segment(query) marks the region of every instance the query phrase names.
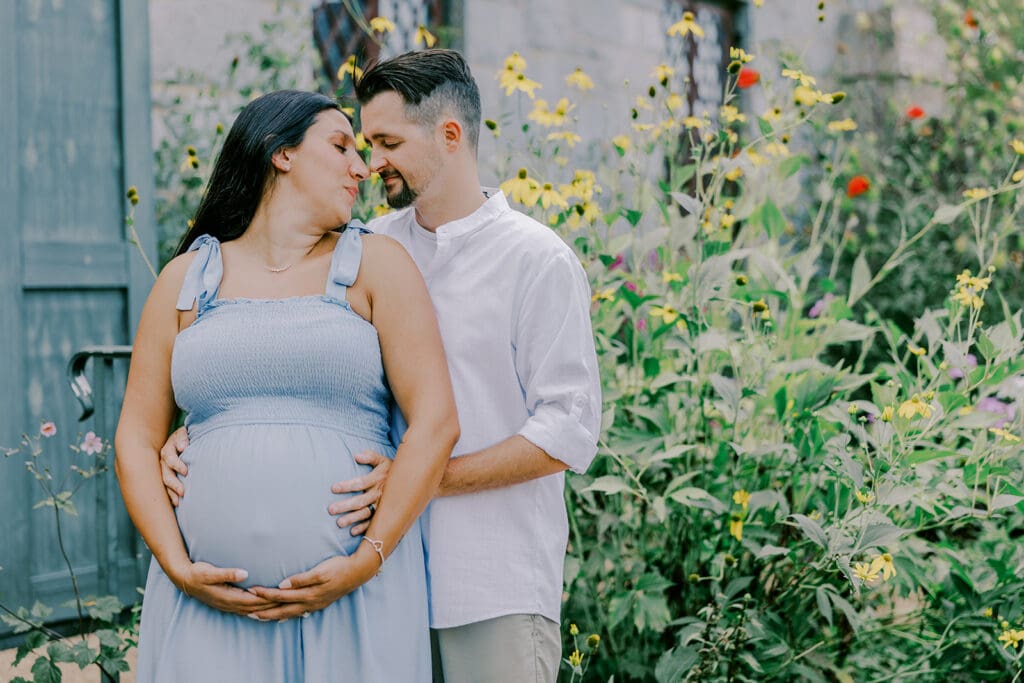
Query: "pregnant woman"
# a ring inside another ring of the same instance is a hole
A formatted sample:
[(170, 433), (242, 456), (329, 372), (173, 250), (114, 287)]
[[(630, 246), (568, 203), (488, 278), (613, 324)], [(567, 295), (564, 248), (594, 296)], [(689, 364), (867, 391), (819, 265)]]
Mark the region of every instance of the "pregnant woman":
[[(260, 97), (244, 108), (229, 133), (184, 246), (189, 248), (164, 268), (144, 308), (136, 338), (116, 443), (116, 468), (128, 512), (154, 556), (146, 586), (139, 643), (139, 682), (429, 681), (430, 661), (424, 562), (417, 518), (435, 491), (458, 432), (450, 382), (432, 306), (416, 266), (397, 243), (349, 223), (359, 184), (368, 171), (356, 150), (353, 129), (333, 100), (314, 93), (280, 91)], [(338, 529), (328, 510), (331, 484), (370, 469), (353, 462), (352, 453), (372, 449), (395, 458), (388, 482), (364, 537)], [(189, 491), (174, 513), (161, 482), (158, 455), (178, 407), (187, 412)], [(408, 430), (396, 451), (387, 439), (393, 400), (408, 420)], [(244, 589), (256, 586), (291, 590), (273, 592), (275, 603)]]

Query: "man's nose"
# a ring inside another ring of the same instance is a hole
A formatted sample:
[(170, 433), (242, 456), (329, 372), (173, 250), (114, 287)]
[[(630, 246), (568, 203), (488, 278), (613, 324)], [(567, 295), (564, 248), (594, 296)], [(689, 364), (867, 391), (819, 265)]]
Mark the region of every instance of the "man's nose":
[(387, 165), (384, 156), (379, 152), (377, 147), (375, 146), (371, 151), (369, 163), (369, 169), (371, 173), (379, 173), (381, 169)]

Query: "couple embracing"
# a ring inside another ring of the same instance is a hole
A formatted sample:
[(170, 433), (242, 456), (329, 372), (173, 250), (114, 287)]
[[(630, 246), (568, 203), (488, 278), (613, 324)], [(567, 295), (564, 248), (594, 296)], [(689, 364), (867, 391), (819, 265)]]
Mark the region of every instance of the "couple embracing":
[[(191, 229), (153, 288), (139, 324), (116, 443), (116, 468), (128, 512), (154, 555), (144, 596), (137, 679), (144, 682), (284, 682), (555, 681), (560, 659), (559, 615), (568, 527), (563, 499), (563, 471), (584, 471), (595, 454), (600, 412), (600, 387), (589, 316), (589, 285), (576, 255), (548, 228), (510, 208), (502, 192), (480, 189), (476, 159), (480, 117), (479, 89), (462, 57), (451, 50), (431, 50), (400, 55), (369, 68), (356, 85), (364, 137), (372, 146), (369, 168), (358, 152), (351, 122), (330, 97), (287, 90), (261, 96), (243, 109), (226, 138)], [(372, 171), (379, 173), (394, 211), (365, 227), (350, 219), (360, 184)], [(177, 409), (187, 412), (186, 427), (165, 440)]]

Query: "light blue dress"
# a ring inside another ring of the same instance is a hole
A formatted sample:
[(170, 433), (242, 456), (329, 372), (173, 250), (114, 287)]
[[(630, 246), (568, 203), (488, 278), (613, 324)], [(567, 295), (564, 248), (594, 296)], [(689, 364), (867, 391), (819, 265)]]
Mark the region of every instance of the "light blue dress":
[[(198, 252), (187, 273), (177, 308), (189, 311), (198, 300), (197, 319), (175, 339), (171, 371), (175, 400), (186, 413), (190, 444), (182, 456), (189, 469), (176, 518), (192, 560), (248, 570), (246, 585), (272, 586), (335, 555), (353, 553), (361, 539), (338, 527), (326, 507), (342, 497), (331, 493), (331, 484), (366, 472), (351, 456), (367, 448), (394, 457), (389, 434), (392, 398), (385, 380), (376, 329), (349, 307), (344, 295), (358, 274), (364, 228), (352, 225), (338, 238), (324, 295), (273, 300), (217, 299), (223, 269), (219, 242), (209, 235), (198, 238), (189, 250)], [(261, 622), (215, 610), (176, 590), (155, 560), (151, 564), (143, 603), (137, 671), (139, 683), (268, 683), (348, 681), (361, 683), (430, 681), (430, 654), (425, 569), (418, 522), (389, 557), (380, 575), (321, 611), (280, 623)]]

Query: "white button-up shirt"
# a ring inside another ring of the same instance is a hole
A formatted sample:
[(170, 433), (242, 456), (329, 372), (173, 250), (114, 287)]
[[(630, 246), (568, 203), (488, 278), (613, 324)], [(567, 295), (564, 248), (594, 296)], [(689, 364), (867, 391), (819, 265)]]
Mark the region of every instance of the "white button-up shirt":
[[(478, 451), (519, 434), (578, 473), (586, 470), (596, 453), (601, 411), (600, 384), (589, 312), (591, 300), (588, 281), (576, 255), (551, 229), (510, 208), (502, 192), (494, 191), (479, 209), (467, 217), (442, 225), (433, 234), (417, 224), (412, 207), (372, 220), (370, 229), (396, 239), (410, 252), (424, 276), (437, 315), (452, 381), (462, 434), (451, 457)], [(568, 526), (563, 496), (564, 474), (558, 473), (509, 487), (435, 499), (425, 513), (423, 531), (427, 548), (432, 628), (448, 628), (511, 614), (537, 614), (559, 621)]]

